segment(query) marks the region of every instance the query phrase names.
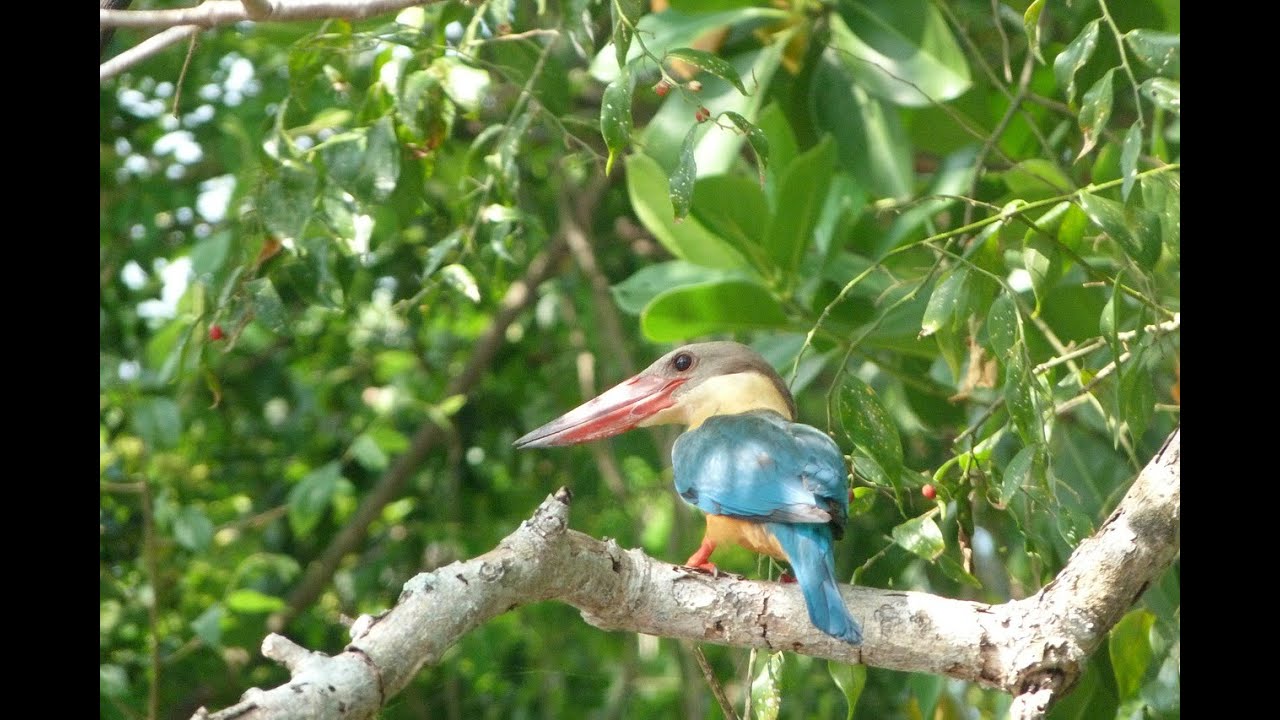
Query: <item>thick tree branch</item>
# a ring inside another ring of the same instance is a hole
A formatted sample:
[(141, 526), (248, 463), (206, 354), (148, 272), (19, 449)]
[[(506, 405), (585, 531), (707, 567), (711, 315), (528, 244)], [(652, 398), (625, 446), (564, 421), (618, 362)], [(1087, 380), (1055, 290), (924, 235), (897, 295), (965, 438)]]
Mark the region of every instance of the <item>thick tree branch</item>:
[(398, 11), (411, 6), (432, 4), (442, 0), (258, 0), (252, 3), (239, 0), (207, 0), (193, 7), (155, 10), (124, 10), (100, 9), (100, 27), (168, 28), (180, 25), (195, 25), (206, 28), (250, 20), (262, 22), (279, 22), (336, 18), (356, 20)]
[(122, 52), (100, 65), (100, 83), (110, 79), (127, 69), (196, 34), (202, 29), (196, 25), (180, 25), (163, 31)]
[(421, 574), (407, 582), (395, 607), (378, 617), (363, 616), (351, 627), (352, 643), (338, 656), (310, 653), (276, 634), (264, 641), (263, 653), (286, 664), (293, 676), (289, 683), (268, 691), (250, 690), (238, 705), (210, 715), (202, 709), (196, 718), (372, 718), (386, 700), (404, 688), (424, 664), (434, 663), (466, 632), (498, 615), (535, 602), (557, 600), (577, 607), (586, 621), (599, 628), (798, 653), (898, 670), (940, 674), (1015, 694), (1014, 718), (1037, 718), (1080, 677), (1086, 657), (1177, 556), (1180, 540), (1180, 434), (1176, 430), (1139, 476), (1117, 509), (1094, 536), (1081, 544), (1059, 576), (1032, 597), (996, 605), (947, 599), (923, 593), (846, 586), (842, 592), (853, 614), (864, 622), (864, 645), (855, 648), (824, 635), (810, 624), (797, 586), (697, 573), (568, 529), (569, 492), (563, 489), (547, 499), (533, 516), (486, 555)]

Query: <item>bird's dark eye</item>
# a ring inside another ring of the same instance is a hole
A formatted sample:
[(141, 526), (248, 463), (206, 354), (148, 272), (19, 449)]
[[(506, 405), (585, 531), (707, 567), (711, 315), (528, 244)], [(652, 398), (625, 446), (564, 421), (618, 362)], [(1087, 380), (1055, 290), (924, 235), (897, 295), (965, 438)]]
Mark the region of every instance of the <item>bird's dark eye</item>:
[(687, 353), (678, 354), (673, 360), (672, 364), (675, 369), (680, 372), (687, 371), (693, 364), (693, 357)]

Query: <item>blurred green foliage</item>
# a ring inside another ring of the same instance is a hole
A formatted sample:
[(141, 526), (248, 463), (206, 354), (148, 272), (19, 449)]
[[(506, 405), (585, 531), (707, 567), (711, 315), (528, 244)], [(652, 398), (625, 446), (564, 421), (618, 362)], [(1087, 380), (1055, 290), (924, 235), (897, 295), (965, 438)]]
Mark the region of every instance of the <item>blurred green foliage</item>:
[[(336, 653), (347, 635), (339, 617), (386, 609), (413, 574), (488, 551), (560, 484), (575, 489), (574, 528), (674, 561), (697, 547), (701, 520), (670, 491), (666, 434), (631, 433), (592, 450), (514, 453), (511, 441), (686, 339), (729, 335), (754, 343), (793, 383), (804, 420), (835, 433), (855, 464), (856, 513), (836, 564), (858, 583), (996, 603), (1035, 592), (1105, 517), (1178, 420), (1180, 245), (1179, 7), (1170, 0), (1076, 3), (896, 0), (667, 2), (439, 2), (374, 20), (235, 25), (203, 33), (182, 76), (183, 49), (175, 47), (101, 84), (100, 325), (100, 689), (102, 718), (185, 717), (286, 677), (256, 651), (273, 612), (292, 610), (286, 634), (307, 647)], [(596, 631), (561, 604), (524, 607), (474, 631), (388, 705), (384, 717), (719, 717), (697, 667), (675, 641)], [(764, 717), (1001, 718), (1009, 697), (951, 680), (706, 646), (729, 697)], [(1112, 634), (1054, 718), (1179, 716), (1179, 584), (1176, 565)], [(444, 430), (313, 603), (289, 607), (304, 568), (326, 548), (428, 423)], [(575, 248), (501, 332), (497, 352), (478, 359), (475, 342), (500, 318), (503, 298), (573, 219), (582, 224), (592, 257)], [(725, 569), (761, 575), (772, 571), (745, 551), (726, 549), (716, 559)], [(473, 364), (475, 381), (457, 396), (449, 384)], [(134, 46), (145, 34), (118, 30), (113, 48)]]

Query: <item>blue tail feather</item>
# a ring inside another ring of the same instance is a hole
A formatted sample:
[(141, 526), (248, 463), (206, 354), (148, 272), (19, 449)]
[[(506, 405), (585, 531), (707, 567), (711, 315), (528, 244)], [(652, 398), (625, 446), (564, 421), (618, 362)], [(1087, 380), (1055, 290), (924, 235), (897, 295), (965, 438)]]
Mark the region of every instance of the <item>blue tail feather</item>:
[(830, 527), (819, 524), (797, 524), (767, 523), (766, 528), (776, 538), (787, 555), (806, 603), (811, 623), (825, 633), (854, 645), (861, 644), (862, 636), (859, 624), (851, 615), (840, 594), (835, 576)]

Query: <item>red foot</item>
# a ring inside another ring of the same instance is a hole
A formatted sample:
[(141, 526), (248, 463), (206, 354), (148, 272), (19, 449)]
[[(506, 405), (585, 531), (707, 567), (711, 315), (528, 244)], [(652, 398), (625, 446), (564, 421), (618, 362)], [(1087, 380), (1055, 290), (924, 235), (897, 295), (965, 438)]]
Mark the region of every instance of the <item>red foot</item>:
[(779, 578), (779, 582), (783, 584), (793, 584), (797, 582), (795, 576), (788, 572), (783, 572)]
[(716, 547), (715, 543), (704, 537), (699, 549), (683, 564), (687, 567), (704, 572), (708, 572), (717, 576), (719, 572), (717, 567), (709, 561), (711, 555)]

